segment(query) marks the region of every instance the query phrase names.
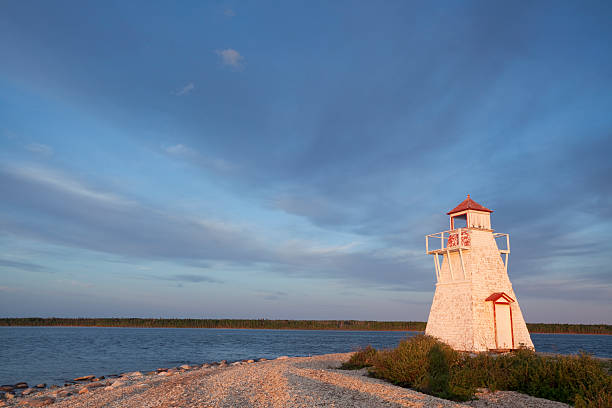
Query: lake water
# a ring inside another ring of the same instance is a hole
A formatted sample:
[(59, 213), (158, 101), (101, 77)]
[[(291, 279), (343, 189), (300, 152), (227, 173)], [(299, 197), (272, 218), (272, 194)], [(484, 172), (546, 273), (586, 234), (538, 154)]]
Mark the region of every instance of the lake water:
[[(217, 361), (224, 359), (230, 362), (235, 360), (263, 358), (271, 359), (282, 355), (293, 356), (304, 356), (351, 351), (370, 344), (376, 348), (395, 347), (400, 340), (418, 332), (267, 330), (195, 329), (51, 327), (0, 327), (0, 384), (13, 384), (22, 380), (31, 383), (63, 384), (67, 380), (84, 375), (106, 375), (138, 370), (149, 371), (157, 368)], [(596, 356), (612, 358), (612, 336), (589, 335), (531, 334), (537, 351), (566, 354), (571, 354), (583, 350)]]

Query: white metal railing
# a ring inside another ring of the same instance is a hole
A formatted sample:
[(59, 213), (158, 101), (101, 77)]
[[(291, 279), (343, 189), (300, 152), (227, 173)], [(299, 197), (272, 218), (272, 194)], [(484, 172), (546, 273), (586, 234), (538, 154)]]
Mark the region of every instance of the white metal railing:
[[(471, 237), (469, 229), (465, 228), (459, 228), (457, 229), (444, 231), (432, 234), (426, 235), (426, 253), (434, 256), (434, 262), (437, 281), (440, 282), (441, 261), (439, 257), (445, 255), (450, 260), (450, 253), (458, 250), (461, 268), (461, 276), (457, 276), (458, 279), (467, 279), (462, 250), (471, 248)], [(501, 233), (493, 233), (494, 239), (499, 250), (506, 273), (508, 269), (508, 262), (510, 250), (509, 234)], [(451, 279), (456, 280), (455, 276), (459, 271), (453, 271), (452, 261), (448, 263)]]
[[(426, 253), (434, 255), (434, 261), (436, 277), (437, 282), (440, 282), (441, 263), (439, 257), (445, 253), (448, 258), (450, 258), (450, 252), (458, 251), (460, 256), (461, 264), (461, 277), (456, 277), (465, 281), (467, 279), (462, 250), (471, 248), (471, 238), (469, 230), (465, 228), (456, 228), (458, 229), (444, 231), (426, 236)], [(455, 281), (455, 272), (460, 272), (453, 270), (452, 262), (448, 262), (451, 280)], [(430, 249), (430, 238), (440, 245), (434, 245), (434, 249)]]
[[(460, 228), (453, 230), (449, 230), (427, 235), (426, 236), (426, 254), (442, 253), (450, 250), (452, 251), (462, 249), (467, 249), (471, 247), (471, 239), (469, 230), (465, 228)], [(437, 244), (430, 245), (430, 240), (432, 240)]]
[[(508, 262), (510, 251), (509, 234), (503, 233), (492, 233), (500, 253), (500, 257), (503, 253), (504, 255), (503, 260), (505, 270), (507, 274), (508, 266)], [(500, 243), (504, 243), (505, 240), (505, 247), (501, 248)], [(503, 238), (500, 241), (499, 238)]]

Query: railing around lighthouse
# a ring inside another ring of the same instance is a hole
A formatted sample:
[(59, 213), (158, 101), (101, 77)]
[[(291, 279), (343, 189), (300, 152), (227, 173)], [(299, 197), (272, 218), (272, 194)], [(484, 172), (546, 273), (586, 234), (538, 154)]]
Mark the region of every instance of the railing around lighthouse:
[(507, 274), (508, 268), (508, 262), (510, 250), (509, 234), (503, 233), (493, 233), (493, 236), (499, 249), (500, 255), (504, 255), (503, 259), (504, 267)]
[[(448, 265), (452, 281), (467, 279), (463, 256), (463, 250), (467, 250), (471, 248), (471, 239), (470, 230), (466, 228), (459, 228), (457, 229), (444, 231), (432, 234), (426, 235), (426, 253), (434, 256), (434, 262), (437, 282), (440, 282), (440, 274), (441, 264), (439, 256), (446, 254), (449, 261), (451, 252), (458, 252), (461, 266), (461, 276), (458, 275), (457, 271), (453, 271), (453, 267), (451, 261)], [(502, 259), (506, 273), (508, 268), (508, 260), (510, 251), (509, 234), (503, 233), (493, 233), (494, 238)]]
[[(471, 238), (469, 229), (461, 228), (440, 232), (433, 234), (426, 235), (426, 254), (442, 254), (448, 251), (455, 251), (461, 249), (469, 249), (471, 246)], [(430, 240), (433, 240), (433, 244), (430, 246)]]
[[(460, 280), (464, 281), (467, 279), (462, 250), (471, 248), (471, 237), (469, 229), (465, 228), (459, 228), (457, 229), (444, 231), (426, 236), (426, 253), (434, 256), (434, 262), (437, 282), (440, 283), (440, 272), (441, 266), (439, 256), (447, 253), (447, 258), (450, 259), (450, 252), (458, 251), (460, 256), (461, 264), (461, 276), (457, 276), (459, 271), (453, 271), (452, 263), (449, 261), (449, 269), (452, 281)], [(436, 244), (429, 245), (431, 239)]]

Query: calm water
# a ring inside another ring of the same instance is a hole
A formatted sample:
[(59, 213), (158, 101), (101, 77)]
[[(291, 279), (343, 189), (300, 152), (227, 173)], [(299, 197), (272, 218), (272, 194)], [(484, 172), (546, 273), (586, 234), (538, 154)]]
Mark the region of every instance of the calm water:
[[(418, 334), (414, 332), (291, 331), (281, 330), (174, 329), (50, 327), (0, 327), (0, 385), (18, 382), (60, 384), (69, 379), (88, 374), (105, 375), (138, 370), (146, 371), (158, 368), (217, 361), (224, 359), (229, 361), (253, 358), (274, 358), (282, 355), (301, 356), (351, 351), (358, 347), (370, 344), (377, 348), (395, 347), (402, 338)], [(612, 336), (531, 334), (537, 351), (569, 354), (584, 350), (596, 356), (612, 358)]]

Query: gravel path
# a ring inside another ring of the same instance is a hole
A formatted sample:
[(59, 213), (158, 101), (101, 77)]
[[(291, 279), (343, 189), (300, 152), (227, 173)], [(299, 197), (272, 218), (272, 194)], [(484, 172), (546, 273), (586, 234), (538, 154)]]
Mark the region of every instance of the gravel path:
[[(396, 386), (366, 376), (365, 370), (349, 371), (334, 369), (349, 358), (350, 353), (310, 357), (290, 358), (215, 367), (198, 367), (194, 369), (172, 370), (168, 373), (143, 375), (139, 373), (124, 375), (120, 378), (92, 383), (41, 391), (32, 396), (2, 401), (6, 406), (95, 407), (259, 407), (285, 408), (290, 407), (481, 407), (487, 406), (560, 408), (567, 405), (508, 392), (483, 395), (481, 400), (463, 404), (448, 401)], [(73, 394), (65, 396), (66, 391)]]

